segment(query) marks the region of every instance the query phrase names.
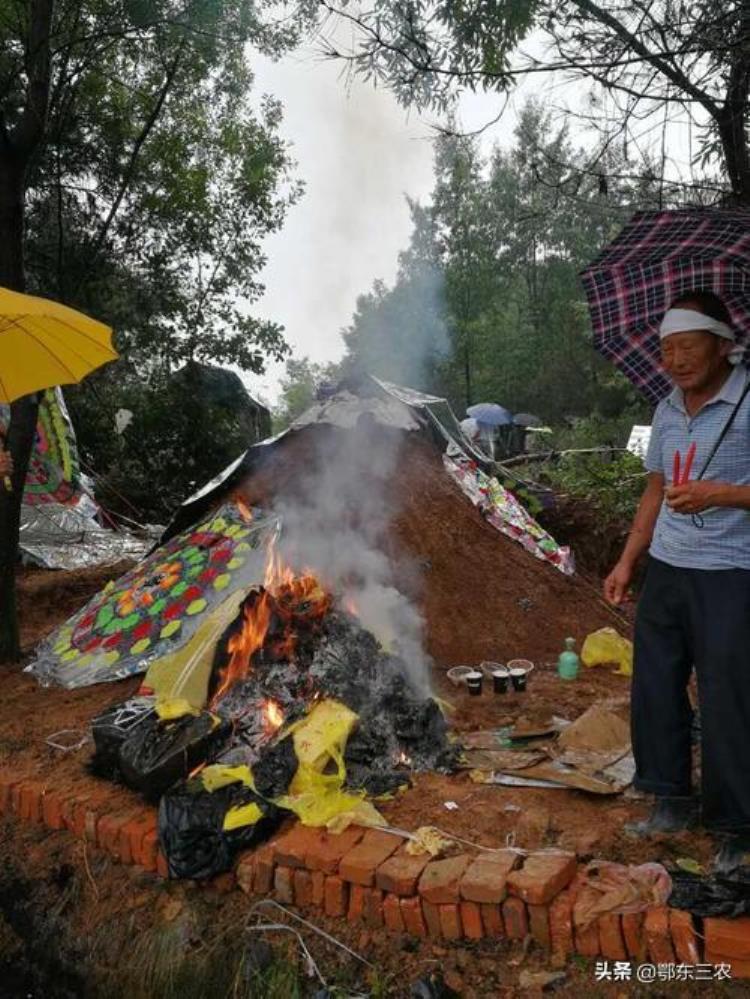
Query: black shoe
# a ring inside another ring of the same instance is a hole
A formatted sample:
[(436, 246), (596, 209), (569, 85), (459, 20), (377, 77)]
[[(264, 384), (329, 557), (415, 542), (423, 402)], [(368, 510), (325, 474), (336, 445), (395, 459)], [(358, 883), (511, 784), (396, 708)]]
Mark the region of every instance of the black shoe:
[(650, 816), (644, 820), (624, 824), (624, 828), (627, 833), (636, 836), (648, 836), (652, 834), (680, 832), (691, 828), (696, 824), (697, 812), (697, 801), (691, 797), (656, 797)]
[(739, 868), (750, 863), (750, 834), (727, 834), (716, 838), (719, 848), (712, 862), (712, 873), (724, 876), (730, 875)]

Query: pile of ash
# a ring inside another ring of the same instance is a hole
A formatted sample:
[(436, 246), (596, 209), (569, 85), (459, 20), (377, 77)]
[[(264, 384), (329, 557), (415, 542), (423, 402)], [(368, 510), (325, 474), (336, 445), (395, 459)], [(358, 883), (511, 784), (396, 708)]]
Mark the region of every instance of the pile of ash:
[(243, 676), (217, 696), (237, 646), (237, 636), (256, 610), (264, 592), (256, 589), (248, 595), (238, 616), (218, 644), (214, 667), (213, 711), (233, 725), (232, 746), (222, 759), (233, 763), (246, 762), (256, 771), (268, 751), (268, 703), (273, 702), (277, 722), (291, 723), (305, 715), (312, 702), (325, 697), (341, 702), (358, 715), (358, 723), (347, 743), (345, 754), (348, 787), (364, 789), (368, 794), (379, 794), (408, 782), (408, 770), (453, 771), (459, 751), (449, 742), (446, 722), (436, 702), (417, 693), (409, 681), (407, 665), (397, 656), (386, 653), (372, 634), (364, 629), (354, 615), (328, 604), (324, 613), (311, 613), (309, 605), (303, 605), (299, 614), (284, 613), (283, 625), (293, 624), (292, 637), (280, 624), (281, 618), (275, 611), (276, 598), (270, 597), (271, 612), (266, 642), (241, 666)]

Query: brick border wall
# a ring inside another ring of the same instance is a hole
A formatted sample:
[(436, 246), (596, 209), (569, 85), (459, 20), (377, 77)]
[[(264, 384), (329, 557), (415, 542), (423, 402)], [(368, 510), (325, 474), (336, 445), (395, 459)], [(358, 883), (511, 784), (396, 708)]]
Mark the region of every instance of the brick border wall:
[[(559, 963), (575, 954), (614, 961), (649, 961), (655, 964), (730, 964), (734, 978), (750, 978), (750, 917), (705, 919), (700, 924), (687, 912), (662, 906), (632, 915), (605, 914), (583, 931), (575, 928), (574, 911), (582, 877), (574, 854), (538, 851), (524, 856), (512, 850), (457, 856), (439, 860), (407, 853), (403, 838), (381, 830), (351, 827), (339, 835), (297, 824), (259, 847), (239, 856), (234, 872), (213, 879), (213, 886), (222, 892), (238, 887), (248, 895), (267, 896), (302, 909), (321, 909), (327, 916), (417, 937), (450, 940), (490, 938), (522, 941), (528, 934)], [(114, 806), (105, 786), (65, 788), (0, 770), (0, 813), (55, 830), (64, 830), (107, 852), (112, 858), (167, 878), (167, 864), (158, 846), (156, 809), (135, 801), (131, 806)]]

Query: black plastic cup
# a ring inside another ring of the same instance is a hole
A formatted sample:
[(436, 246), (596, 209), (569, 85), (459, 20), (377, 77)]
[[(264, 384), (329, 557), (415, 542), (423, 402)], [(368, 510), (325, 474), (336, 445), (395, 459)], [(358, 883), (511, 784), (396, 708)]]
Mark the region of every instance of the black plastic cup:
[(524, 670), (511, 670), (510, 676), (513, 687), (516, 692), (522, 692), (526, 690), (527, 682), (527, 672)]
[(466, 674), (466, 682), (470, 696), (480, 696), (482, 691), (483, 679), (483, 674), (478, 671)]
[(494, 694), (505, 694), (508, 692), (509, 676), (507, 672), (501, 671), (496, 671), (492, 673)]

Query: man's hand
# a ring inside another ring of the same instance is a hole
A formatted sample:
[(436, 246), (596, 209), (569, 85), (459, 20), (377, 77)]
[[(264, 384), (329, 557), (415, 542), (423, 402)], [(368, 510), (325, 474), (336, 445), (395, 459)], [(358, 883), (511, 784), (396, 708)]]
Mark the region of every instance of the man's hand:
[(13, 474), (13, 461), (10, 452), (0, 448), (0, 479)]
[(610, 603), (616, 605), (620, 605), (625, 598), (633, 575), (633, 566), (621, 560), (615, 566), (605, 580), (603, 589), (605, 599)]
[(712, 481), (693, 480), (681, 485), (672, 485), (665, 490), (665, 498), (667, 505), (673, 512), (688, 515), (702, 512), (711, 507), (723, 505), (726, 484)]

